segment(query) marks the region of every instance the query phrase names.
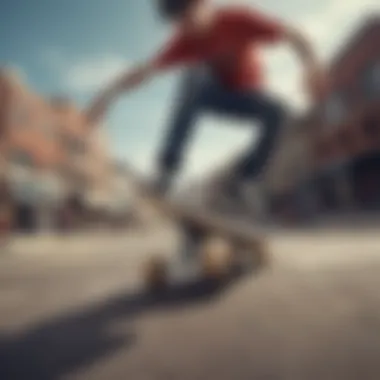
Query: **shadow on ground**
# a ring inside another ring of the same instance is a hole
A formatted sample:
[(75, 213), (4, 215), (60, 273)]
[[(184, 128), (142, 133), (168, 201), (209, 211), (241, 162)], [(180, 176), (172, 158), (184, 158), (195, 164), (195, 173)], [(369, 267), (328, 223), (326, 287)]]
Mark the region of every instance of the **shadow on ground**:
[(135, 318), (147, 313), (170, 309), (179, 309), (190, 304), (197, 304), (214, 300), (226, 291), (232, 284), (237, 284), (243, 277), (239, 276), (222, 285), (204, 281), (181, 285), (174, 287), (165, 293), (159, 295), (130, 293), (118, 295), (100, 304), (46, 321), (28, 331), (18, 334), (0, 337), (0, 379), (14, 380), (27, 379), (51, 380), (58, 379), (79, 369), (84, 368), (122, 348), (131, 348), (137, 339), (133, 331), (125, 332), (121, 335), (111, 332), (113, 323), (118, 321), (131, 322)]

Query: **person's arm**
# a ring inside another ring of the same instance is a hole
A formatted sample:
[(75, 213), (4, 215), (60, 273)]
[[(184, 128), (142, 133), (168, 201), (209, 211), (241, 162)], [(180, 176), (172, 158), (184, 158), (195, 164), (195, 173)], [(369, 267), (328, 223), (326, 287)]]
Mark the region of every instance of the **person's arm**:
[(288, 42), (299, 58), (306, 71), (306, 84), (308, 92), (314, 97), (320, 97), (326, 90), (327, 84), (325, 71), (322, 64), (319, 60), (313, 49), (311, 44), (302, 32), (272, 17), (270, 17), (254, 10), (245, 9), (243, 13), (241, 10), (235, 20), (246, 36), (251, 36), (257, 40), (265, 44), (281, 43)]
[(291, 46), (304, 66), (310, 68), (312, 67), (319, 68), (321, 65), (308, 39), (298, 30), (292, 27), (286, 26), (288, 27), (284, 27), (284, 39), (289, 42)]
[(87, 120), (94, 125), (98, 123), (105, 115), (109, 107), (119, 96), (136, 88), (143, 84), (155, 74), (156, 70), (156, 66), (154, 62), (149, 62), (145, 64), (136, 66), (133, 68), (128, 70), (117, 78), (115, 81), (100, 91), (92, 102), (87, 113)]
[(260, 12), (246, 8), (244, 10), (240, 10), (235, 20), (246, 36), (250, 36), (265, 44), (289, 42), (297, 53), (305, 65), (309, 67), (316, 64), (317, 60), (310, 43), (301, 32), (274, 17), (268, 16)]
[(305, 70), (305, 85), (307, 91), (313, 100), (319, 100), (324, 97), (328, 89), (328, 85), (327, 74), (322, 63), (317, 56), (311, 44), (303, 33), (291, 27), (284, 27), (284, 38), (290, 45), (297, 55)]
[(144, 64), (135, 67), (127, 71), (115, 80), (112, 84), (108, 86), (96, 96), (87, 113), (88, 121), (94, 125), (104, 117), (108, 108), (119, 96), (132, 90), (141, 85), (158, 73), (187, 62), (192, 62), (199, 59), (197, 52), (190, 43), (183, 38), (181, 34), (176, 34), (154, 57)]

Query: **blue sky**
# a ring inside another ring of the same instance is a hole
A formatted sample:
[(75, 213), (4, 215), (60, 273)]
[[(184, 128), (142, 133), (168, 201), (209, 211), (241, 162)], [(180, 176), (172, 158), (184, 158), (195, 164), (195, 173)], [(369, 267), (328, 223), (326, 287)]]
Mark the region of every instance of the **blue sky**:
[[(16, 67), (32, 87), (44, 94), (67, 94), (83, 106), (102, 84), (106, 83), (121, 70), (136, 62), (142, 60), (156, 50), (165, 39), (168, 30), (155, 16), (152, 5), (152, 0), (2, 0), (0, 7), (0, 63)], [(141, 169), (147, 170), (151, 167), (155, 153), (160, 143), (169, 115), (177, 74), (173, 73), (158, 79), (136, 92), (121, 99), (113, 109), (107, 121), (110, 144), (113, 155), (131, 160)], [(239, 2), (259, 7), (302, 28), (314, 44), (319, 53), (326, 61), (356, 27), (362, 16), (380, 8), (377, 0), (345, 0), (344, 5), (342, 0), (290, 0), (286, 1), (268, 0), (261, 2), (247, 0)], [(238, 126), (233, 121), (216, 119), (207, 117), (201, 122), (188, 159), (185, 172), (189, 175), (198, 175), (219, 166), (238, 150), (247, 145), (255, 135), (255, 130), (248, 125)], [(264, 58), (267, 63), (268, 89), (281, 97), (292, 100), (290, 106), (301, 110), (305, 105), (305, 100), (298, 89), (299, 74), (297, 62), (285, 48), (264, 52)], [(226, 0), (219, 3), (240, 3)]]

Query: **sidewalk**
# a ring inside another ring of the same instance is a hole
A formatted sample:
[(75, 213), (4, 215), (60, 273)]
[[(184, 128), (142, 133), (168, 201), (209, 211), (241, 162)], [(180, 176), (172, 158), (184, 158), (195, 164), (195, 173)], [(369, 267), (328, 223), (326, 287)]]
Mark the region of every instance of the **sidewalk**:
[(162, 225), (153, 225), (135, 228), (128, 228), (112, 231), (105, 229), (98, 229), (87, 231), (64, 234), (49, 233), (25, 235), (21, 234), (12, 237), (7, 248), (0, 249), (0, 253), (4, 253), (8, 256), (54, 256), (80, 255), (105, 254), (117, 251), (128, 253), (139, 249), (138, 247), (151, 244), (152, 241), (158, 242), (173, 238), (173, 230)]
[[(99, 252), (103, 254), (116, 249), (124, 249), (130, 251), (137, 244), (148, 243), (149, 240), (154, 241), (166, 240), (171, 234), (167, 235), (160, 226), (153, 226), (146, 228), (132, 228), (118, 231), (100, 230), (87, 231), (68, 234), (54, 234), (50, 233), (27, 235), (19, 235), (13, 236), (8, 247), (4, 248), (0, 248), (0, 253), (3, 253), (20, 256), (67, 255), (83, 255)], [(236, 223), (245, 225), (256, 233), (261, 231), (272, 235), (300, 233), (304, 232), (319, 233), (348, 233), (359, 232), (371, 233), (378, 230), (380, 226), (380, 215), (369, 213), (371, 214), (356, 214), (334, 215), (325, 216), (320, 218), (317, 223), (311, 225), (295, 226), (263, 225), (247, 220), (236, 218)]]
[(28, 235), (17, 235), (12, 238), (8, 247), (6, 250), (13, 255), (41, 255), (58, 253), (77, 254), (87, 253), (94, 251), (106, 250), (112, 244), (119, 241), (121, 245), (133, 236), (136, 236), (141, 233), (135, 230), (118, 231), (114, 232), (94, 230), (96, 231), (66, 234), (55, 234), (51, 233)]

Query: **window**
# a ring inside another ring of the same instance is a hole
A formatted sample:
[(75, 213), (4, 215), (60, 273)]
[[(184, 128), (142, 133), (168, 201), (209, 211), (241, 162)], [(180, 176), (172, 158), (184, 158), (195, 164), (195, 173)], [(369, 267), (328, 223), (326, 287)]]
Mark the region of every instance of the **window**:
[(329, 126), (333, 126), (341, 124), (343, 122), (346, 115), (346, 108), (345, 101), (340, 93), (336, 93), (331, 95), (325, 104), (323, 112), (324, 118), (324, 122)]
[(364, 131), (367, 136), (372, 139), (378, 139), (380, 135), (380, 120), (376, 117), (375, 117), (371, 115), (364, 119), (363, 126)]
[(344, 154), (353, 152), (355, 149), (355, 137), (347, 127), (343, 127), (337, 134), (337, 143), (339, 144), (339, 148), (342, 149)]
[(380, 61), (369, 64), (367, 67), (366, 67), (362, 76), (361, 88), (367, 98), (371, 99), (380, 97)]
[(63, 188), (61, 180), (56, 176), (52, 174), (45, 174), (39, 179), (38, 186), (40, 193), (44, 196), (47, 201), (53, 201), (58, 199), (62, 194)]
[(71, 165), (65, 164), (61, 164), (57, 171), (58, 172), (60, 177), (67, 183), (68, 183), (77, 187), (84, 188), (87, 184), (87, 179), (85, 175), (79, 170), (77, 170), (73, 167)]

